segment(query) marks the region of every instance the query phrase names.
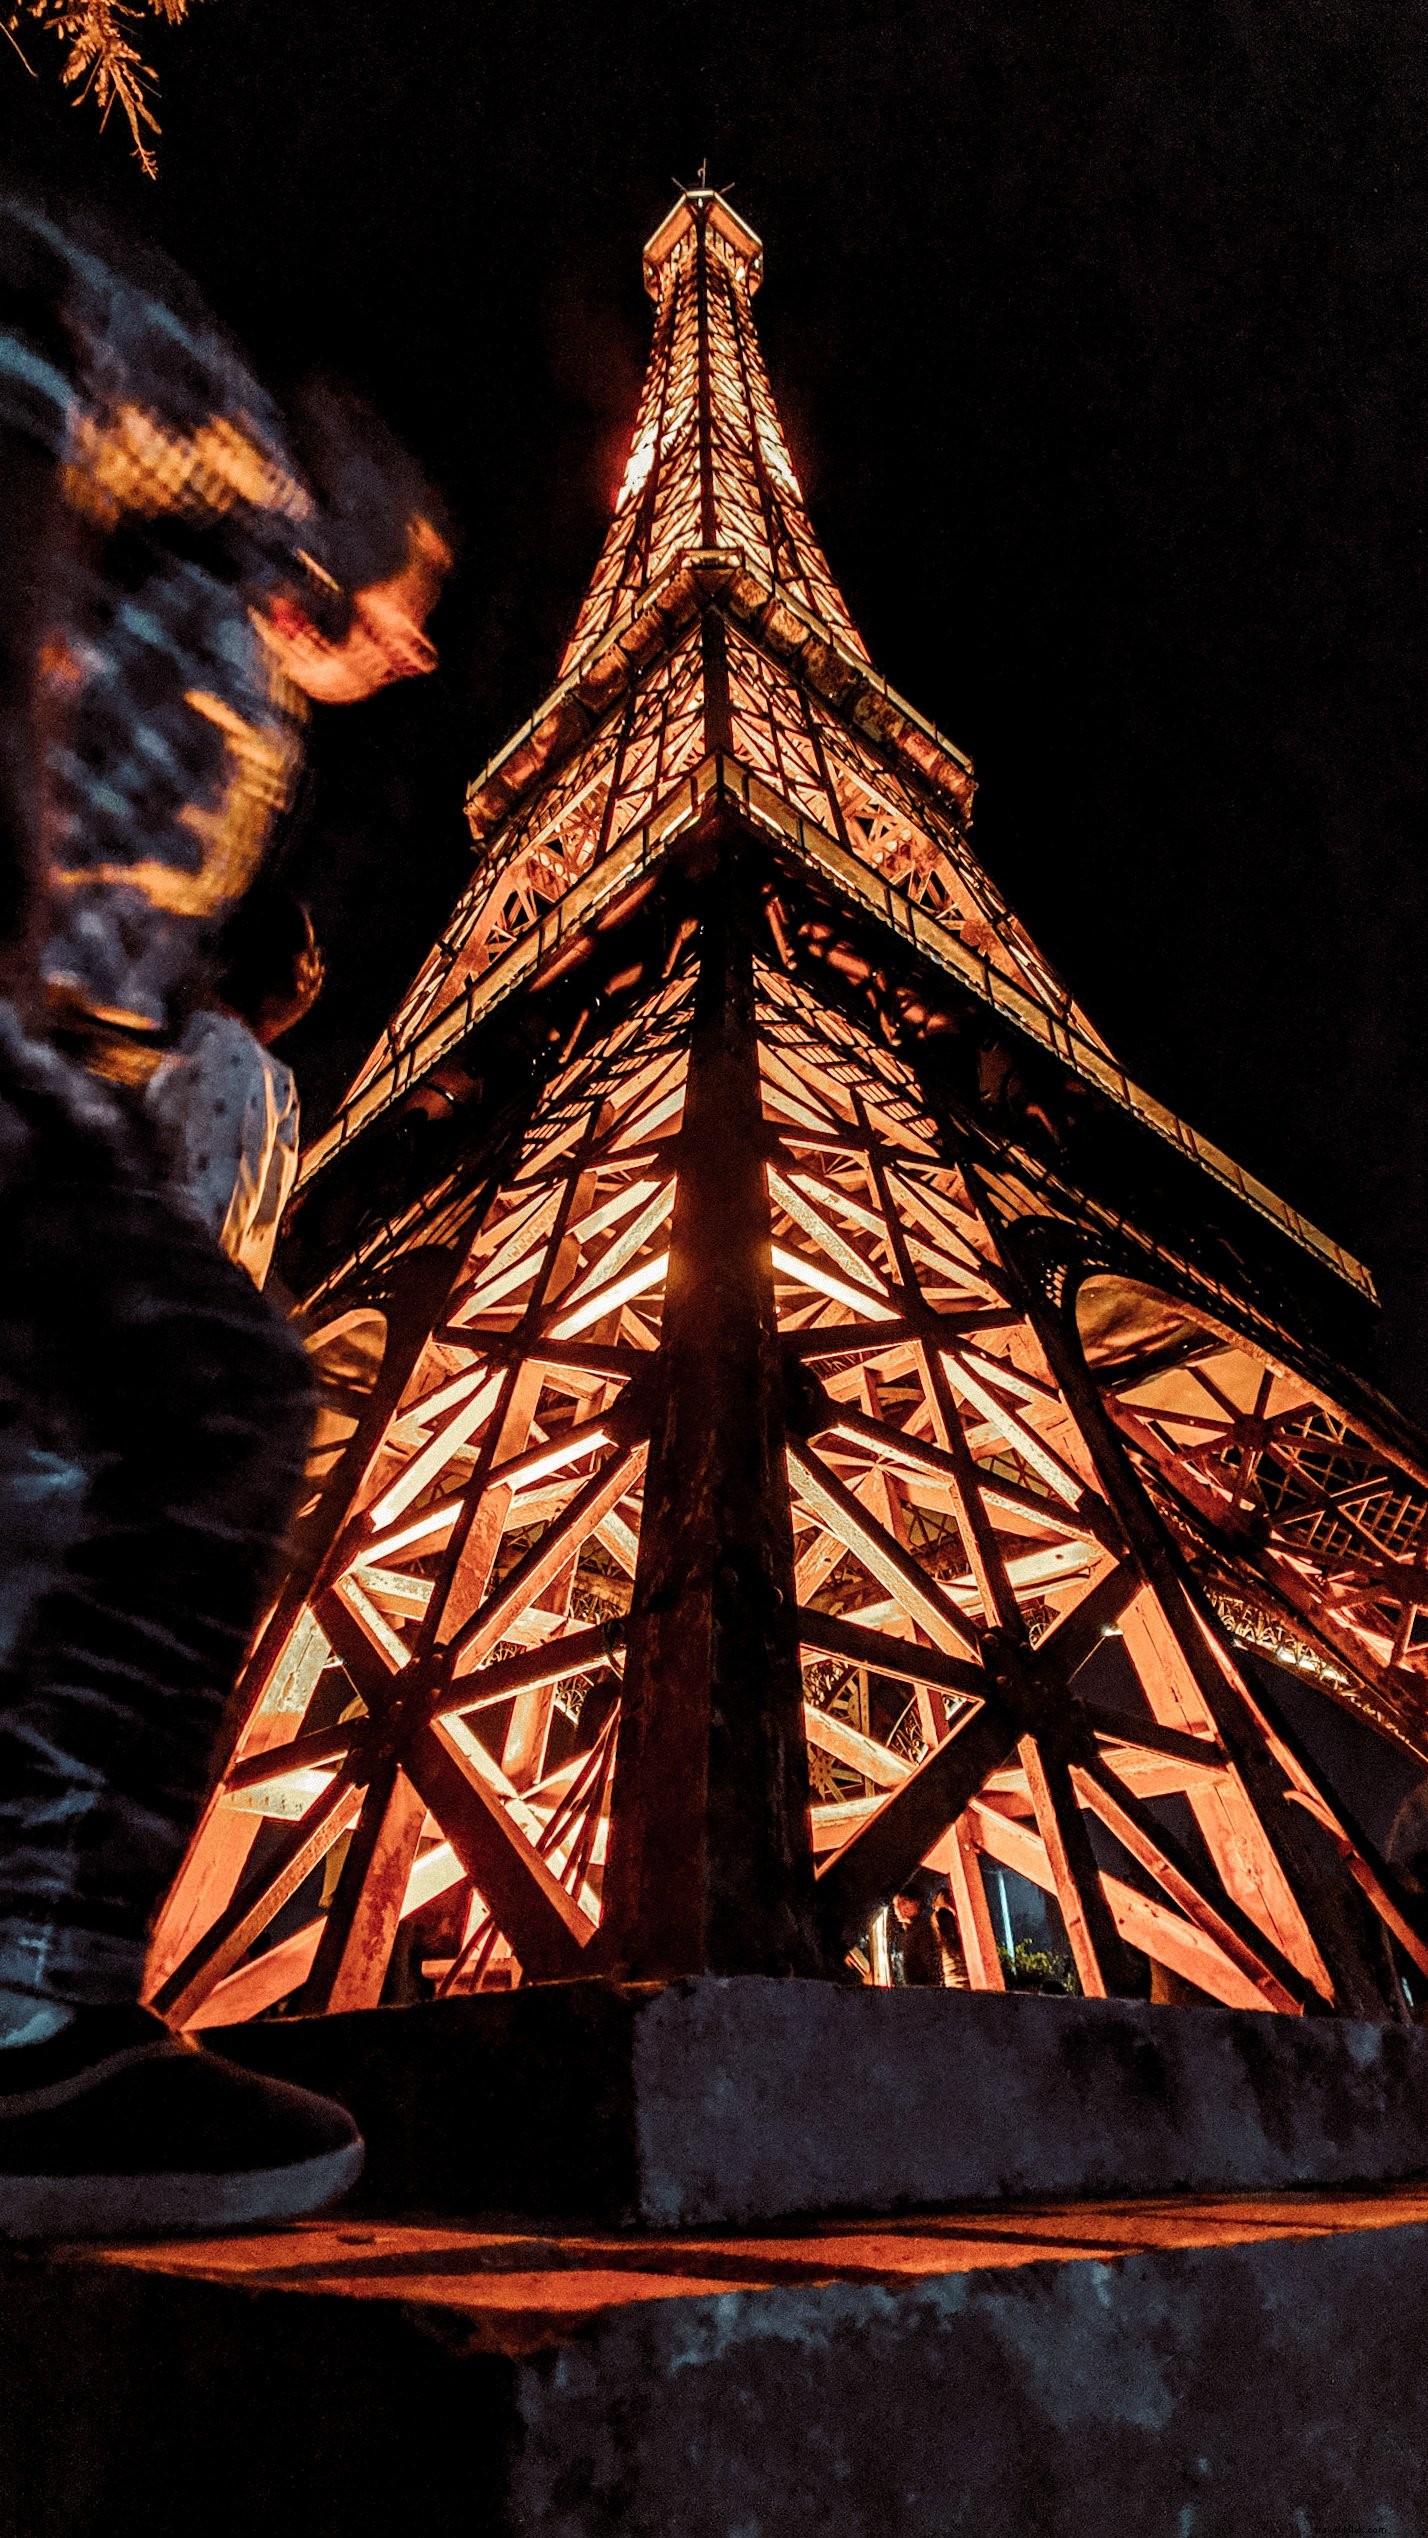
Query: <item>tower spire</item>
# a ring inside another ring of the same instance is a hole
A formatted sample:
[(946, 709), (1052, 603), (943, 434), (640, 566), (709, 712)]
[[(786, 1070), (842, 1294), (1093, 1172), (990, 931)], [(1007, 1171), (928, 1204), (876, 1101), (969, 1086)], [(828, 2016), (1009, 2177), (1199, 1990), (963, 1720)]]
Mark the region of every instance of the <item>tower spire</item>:
[(563, 661), (563, 675), (646, 592), (696, 552), (735, 554), (862, 657), (866, 652), (811, 526), (752, 322), (752, 298), (763, 277), (763, 242), (718, 191), (702, 184), (685, 190), (643, 249), (644, 282), (657, 307), (654, 344), (612, 524)]

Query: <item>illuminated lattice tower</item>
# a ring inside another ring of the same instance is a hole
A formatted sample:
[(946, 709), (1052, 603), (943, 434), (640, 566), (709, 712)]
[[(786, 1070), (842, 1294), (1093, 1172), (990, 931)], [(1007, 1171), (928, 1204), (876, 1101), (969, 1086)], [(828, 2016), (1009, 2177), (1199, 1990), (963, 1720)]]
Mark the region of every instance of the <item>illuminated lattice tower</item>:
[(1343, 1810), (1266, 1691), (1272, 1658), (1415, 1755), (1428, 1757), (1428, 1475), (1411, 1433), (1325, 1350), (1372, 1294), (1361, 1267), (1128, 1079), (971, 854), (969, 762), (875, 672), (811, 530), (753, 332), (760, 242), (715, 191), (686, 192), (645, 250), (655, 345), (613, 523), (551, 696), (470, 789), (477, 876), (303, 1172), (288, 1261), (328, 1385), (317, 1464), (290, 1577), (252, 1653), (231, 1757), (156, 1938), (154, 1996), (181, 2023), (378, 2003), (398, 1944), (447, 1995), (588, 1974), (885, 1972), (883, 1909), (920, 1869), (945, 1883), (949, 1966), (980, 1990), (1003, 1986), (983, 1862), (1033, 1881), (1061, 1919), (1082, 1991), (1402, 2017), (1402, 1971), (1428, 1968), (1428, 1911)]

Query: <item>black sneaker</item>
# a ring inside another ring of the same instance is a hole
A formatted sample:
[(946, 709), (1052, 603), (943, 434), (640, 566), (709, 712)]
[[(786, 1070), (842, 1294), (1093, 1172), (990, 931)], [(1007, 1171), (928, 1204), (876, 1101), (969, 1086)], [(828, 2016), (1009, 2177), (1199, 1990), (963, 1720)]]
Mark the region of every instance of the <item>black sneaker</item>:
[(0, 2238), (55, 2238), (204, 2232), (293, 2219), (328, 2206), (351, 2187), (363, 2167), (363, 2143), (346, 2109), (316, 2094), (245, 2071), (171, 2032), (154, 2013), (136, 2008), (80, 2008), (64, 2031), (40, 2044), (0, 2049)]

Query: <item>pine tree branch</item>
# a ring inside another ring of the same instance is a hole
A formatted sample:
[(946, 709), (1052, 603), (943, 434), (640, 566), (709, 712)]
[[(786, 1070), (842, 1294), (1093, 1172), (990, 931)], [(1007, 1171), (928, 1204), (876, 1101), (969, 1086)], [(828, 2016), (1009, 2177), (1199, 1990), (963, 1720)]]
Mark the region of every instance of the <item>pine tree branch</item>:
[(62, 49), (60, 80), (76, 92), (75, 103), (93, 99), (104, 127), (117, 104), (128, 123), (134, 151), (144, 172), (152, 177), (157, 173), (157, 160), (144, 135), (160, 132), (153, 105), (158, 79), (129, 33), (146, 13), (178, 25), (188, 16), (191, 0), (0, 0), (0, 27), (29, 69), (30, 65), (18, 38), (25, 20), (55, 35)]

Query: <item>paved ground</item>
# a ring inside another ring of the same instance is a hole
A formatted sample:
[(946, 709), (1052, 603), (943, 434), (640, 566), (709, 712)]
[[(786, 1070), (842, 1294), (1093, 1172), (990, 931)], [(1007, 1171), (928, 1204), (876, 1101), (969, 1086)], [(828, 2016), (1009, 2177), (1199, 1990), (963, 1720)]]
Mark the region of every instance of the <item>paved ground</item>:
[(556, 2336), (603, 2313), (638, 2302), (838, 2283), (910, 2284), (919, 2279), (1049, 2262), (1108, 2261), (1153, 2250), (1241, 2246), (1260, 2241), (1315, 2239), (1428, 2221), (1428, 2185), (1356, 2192), (1058, 2202), (858, 2224), (826, 2223), (753, 2234), (563, 2232), (554, 2236), (521, 2228), (334, 2219), (240, 2237), (55, 2251), (60, 2258), (263, 2290), (433, 2304), (469, 2312), (499, 2331), (509, 2322), (512, 2349), (529, 2349), (545, 2321)]
[(1428, 2182), (1406, 2187), (1037, 2202), (867, 2221), (676, 2233), (342, 2216), (278, 2232), (210, 2241), (11, 2252), (0, 2260), (0, 2538), (384, 2538), (395, 2528), (434, 2538), (961, 2538), (1423, 2538), (1428, 2477), (1428, 2376), (1421, 2359), (1428, 2301)]

